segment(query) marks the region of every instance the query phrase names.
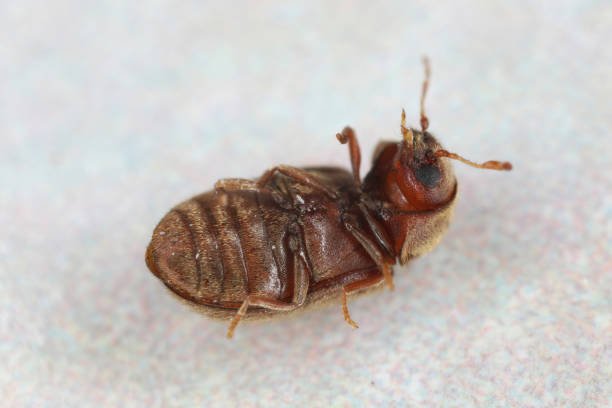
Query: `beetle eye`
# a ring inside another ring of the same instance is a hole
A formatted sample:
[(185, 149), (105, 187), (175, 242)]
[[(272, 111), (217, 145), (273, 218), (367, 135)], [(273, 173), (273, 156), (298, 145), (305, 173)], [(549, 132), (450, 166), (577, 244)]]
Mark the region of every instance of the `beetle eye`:
[(439, 183), (441, 178), (441, 174), (440, 170), (437, 166), (433, 165), (424, 165), (416, 168), (414, 172), (416, 179), (426, 187), (431, 188), (435, 187)]

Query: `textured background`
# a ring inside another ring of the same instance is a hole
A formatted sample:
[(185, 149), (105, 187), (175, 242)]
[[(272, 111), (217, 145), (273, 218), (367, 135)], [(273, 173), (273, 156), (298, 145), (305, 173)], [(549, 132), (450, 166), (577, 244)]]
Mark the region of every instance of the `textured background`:
[[(4, 407), (310, 406), (314, 407), (403, 406), (595, 407), (612, 405), (612, 109), (612, 5), (609, 1), (507, 2), (328, 2), (182, 2), (3, 1), (0, 6), (0, 394)], [(442, 243), (431, 253), (397, 271), (396, 291), (353, 301), (349, 308), (361, 329), (347, 327), (338, 307), (271, 324), (241, 325), (233, 342), (225, 340), (226, 325), (207, 321), (172, 299), (145, 267), (142, 257), (153, 227), (170, 206), (210, 187), (219, 177), (253, 177), (274, 164), (349, 166), (347, 151), (333, 137), (347, 123), (358, 130), (367, 170), (372, 149), (379, 139), (399, 138), (399, 110), (405, 106), (411, 124), (417, 124), (423, 53), (433, 60), (433, 82), (427, 105), (432, 129), (446, 147), (475, 160), (508, 159), (516, 166), (511, 174), (481, 171), (456, 164), (461, 190), (454, 223)]]

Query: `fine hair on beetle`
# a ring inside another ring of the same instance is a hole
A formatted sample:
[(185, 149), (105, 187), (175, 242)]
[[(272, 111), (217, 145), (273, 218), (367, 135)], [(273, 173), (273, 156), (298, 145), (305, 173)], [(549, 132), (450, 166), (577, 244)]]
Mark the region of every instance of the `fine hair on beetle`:
[(353, 327), (358, 327), (348, 312), (348, 299), (386, 287), (393, 291), (393, 264), (403, 265), (413, 258), (429, 251), (438, 243), (448, 228), (457, 198), (457, 183), (450, 158), (477, 168), (509, 171), (512, 167), (509, 162), (489, 161), (478, 164), (446, 150), (428, 130), (429, 124), (424, 105), (431, 75), (429, 60), (424, 58), (425, 74), (420, 101), (420, 129), (408, 128), (404, 109), (401, 114), (401, 141), (381, 141), (374, 151), (372, 167), (363, 180), (360, 175), (361, 153), (355, 132), (348, 126), (335, 136), (341, 144), (348, 144), (351, 171), (335, 167), (296, 167), (280, 165), (267, 170), (257, 179), (222, 179), (217, 182), (213, 190), (194, 196), (171, 209), (156, 226), (145, 256), (147, 267), (178, 298), (209, 317), (229, 321), (227, 337), (231, 339), (239, 321), (276, 318), (330, 303), (340, 303), (344, 320)]

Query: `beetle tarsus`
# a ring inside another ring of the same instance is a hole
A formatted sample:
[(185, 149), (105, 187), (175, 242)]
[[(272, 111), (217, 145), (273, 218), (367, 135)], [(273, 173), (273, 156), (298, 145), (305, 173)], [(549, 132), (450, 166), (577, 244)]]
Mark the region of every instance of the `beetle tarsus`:
[(351, 319), (348, 309), (347, 300), (347, 293), (345, 288), (343, 288), (342, 297), (342, 307), (344, 319), (347, 323), (356, 329), (359, 328), (359, 327), (356, 322)]
[(384, 264), (382, 267), (383, 273), (386, 283), (389, 287), (389, 291), (394, 291), (394, 286), (393, 279), (391, 271), (391, 269), (388, 264)]
[(226, 337), (229, 339), (233, 338), (234, 331), (236, 327), (245, 313), (249, 305), (249, 297), (247, 297), (242, 304), (240, 308), (236, 314), (231, 321)]

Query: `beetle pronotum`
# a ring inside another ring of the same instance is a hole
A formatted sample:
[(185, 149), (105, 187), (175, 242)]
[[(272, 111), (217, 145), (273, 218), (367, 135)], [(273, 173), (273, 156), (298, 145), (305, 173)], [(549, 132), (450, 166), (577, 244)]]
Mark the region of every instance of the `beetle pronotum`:
[(372, 291), (386, 285), (393, 291), (392, 265), (397, 261), (401, 264), (432, 249), (448, 228), (457, 196), (457, 185), (450, 159), (456, 159), (472, 166), (485, 169), (511, 170), (511, 163), (494, 161), (477, 164), (445, 150), (428, 131), (429, 121), (423, 109), (430, 77), (429, 61), (424, 58), (425, 77), (421, 94), (420, 130), (407, 127), (404, 109), (401, 116), (402, 141), (398, 142), (380, 142), (374, 153), (373, 166), (362, 182), (360, 175), (360, 149), (354, 131), (348, 126), (335, 136), (343, 144), (348, 144), (352, 171), (330, 167), (298, 168), (282, 165), (269, 169), (258, 180), (238, 179), (220, 179), (213, 190), (196, 196), (174, 207), (157, 225), (146, 253), (146, 262), (150, 270), (178, 297), (211, 317), (230, 321), (227, 337), (231, 338), (238, 321), (276, 316), (330, 301), (340, 301), (345, 321), (353, 327), (358, 327), (348, 313), (347, 297)]

